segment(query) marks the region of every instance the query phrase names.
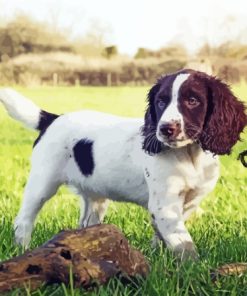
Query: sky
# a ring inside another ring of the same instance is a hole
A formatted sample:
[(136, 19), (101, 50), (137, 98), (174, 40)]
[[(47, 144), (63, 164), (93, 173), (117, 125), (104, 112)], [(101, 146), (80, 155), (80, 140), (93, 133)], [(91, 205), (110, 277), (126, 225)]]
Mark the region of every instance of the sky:
[(196, 51), (200, 46), (206, 42), (212, 45), (217, 45), (225, 41), (237, 39), (247, 44), (247, 0), (86, 0), (0, 0), (0, 20), (4, 21), (12, 18), (19, 13), (24, 13), (38, 20), (47, 22), (70, 33), (71, 36), (76, 37), (84, 36), (93, 27), (99, 27), (105, 34), (106, 41), (108, 45), (117, 45), (120, 52), (132, 55), (136, 52), (138, 47), (143, 47), (151, 49), (158, 49), (171, 43), (181, 43), (192, 53)]

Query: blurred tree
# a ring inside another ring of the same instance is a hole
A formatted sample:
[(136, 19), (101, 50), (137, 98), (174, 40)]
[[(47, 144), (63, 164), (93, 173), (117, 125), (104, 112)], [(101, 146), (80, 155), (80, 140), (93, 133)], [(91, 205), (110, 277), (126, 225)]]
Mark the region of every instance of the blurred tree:
[(227, 59), (234, 58), (232, 59), (242, 60), (247, 59), (247, 45), (245, 44), (241, 44), (240, 42), (236, 41), (228, 41), (216, 47), (212, 47), (207, 43), (206, 43), (198, 50), (197, 55), (199, 57), (207, 57), (211, 58), (214, 57), (222, 59), (224, 58)]
[(53, 32), (49, 26), (42, 23), (37, 22), (24, 15), (19, 15), (12, 21), (8, 23), (4, 26), (0, 27), (0, 57), (13, 57), (25, 53), (38, 53), (52, 51), (66, 51), (71, 52), (73, 51), (72, 47), (66, 37), (62, 34)]
[(238, 59), (241, 60), (246, 58), (247, 56), (247, 45), (241, 44), (239, 42), (235, 42), (233, 41), (231, 42), (227, 42), (222, 44), (218, 47), (215, 50), (217, 55), (221, 57)]
[(196, 54), (197, 56), (202, 57), (209, 57), (211, 56), (213, 52), (213, 48), (207, 43), (206, 43), (200, 48), (199, 48)]
[(88, 31), (87, 32), (84, 36), (76, 41), (76, 52), (80, 54), (85, 57), (93, 57), (97, 56), (98, 57), (102, 57), (102, 52), (103, 52), (107, 42), (107, 37), (110, 33), (111, 32), (111, 28), (107, 25), (103, 24), (97, 20), (92, 20), (91, 24)]
[(117, 55), (118, 53), (118, 51), (117, 46), (113, 45), (112, 46), (108, 46), (104, 48), (102, 55), (108, 59), (112, 58), (112, 57)]
[(222, 80), (232, 83), (235, 83), (240, 81), (240, 72), (238, 68), (231, 65), (223, 65), (219, 70), (217, 74)]
[(137, 59), (142, 58), (146, 58), (154, 56), (154, 52), (148, 49), (141, 47), (139, 48), (138, 48), (137, 52), (134, 57), (135, 58)]
[(186, 59), (188, 55), (187, 52), (186, 48), (182, 45), (173, 43), (175, 44), (170, 44), (167, 46), (155, 51), (156, 50), (151, 50), (144, 48), (139, 48), (136, 54), (135, 53), (135, 58), (145, 58), (152, 57), (166, 59)]
[(177, 43), (172, 43), (174, 44), (170, 44), (167, 46), (162, 48), (157, 51), (157, 57), (175, 58), (176, 59), (186, 59), (188, 55), (186, 48), (181, 44)]

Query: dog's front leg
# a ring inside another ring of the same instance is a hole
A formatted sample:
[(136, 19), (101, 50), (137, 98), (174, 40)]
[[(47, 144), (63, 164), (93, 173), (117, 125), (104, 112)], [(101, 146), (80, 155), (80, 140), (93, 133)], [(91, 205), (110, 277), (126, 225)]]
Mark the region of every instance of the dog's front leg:
[(148, 207), (152, 217), (156, 229), (160, 237), (175, 254), (179, 256), (183, 260), (189, 257), (193, 258), (193, 259), (197, 257), (197, 253), (191, 237), (185, 226), (183, 218), (183, 199), (180, 194), (181, 190), (184, 185), (181, 178), (174, 176), (170, 176), (164, 181), (154, 178), (148, 182), (149, 186), (149, 202)]

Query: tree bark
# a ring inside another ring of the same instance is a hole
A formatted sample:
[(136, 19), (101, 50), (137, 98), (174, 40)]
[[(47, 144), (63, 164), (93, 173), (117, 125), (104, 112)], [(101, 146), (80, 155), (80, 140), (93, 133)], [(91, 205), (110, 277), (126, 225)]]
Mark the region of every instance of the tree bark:
[(241, 276), (246, 273), (247, 273), (247, 263), (239, 262), (237, 263), (231, 263), (223, 265), (219, 267), (214, 271), (211, 272), (211, 278), (215, 281), (218, 277), (235, 275), (236, 276)]
[(107, 282), (111, 277), (119, 275), (126, 277), (133, 277), (137, 275), (146, 276), (149, 270), (149, 267), (143, 255), (138, 251), (132, 248), (125, 237), (115, 226), (111, 225), (102, 224), (78, 230), (66, 231), (61, 232), (43, 245), (32, 251), (29, 251), (20, 256), (1, 263), (0, 268), (0, 292), (7, 291), (26, 286), (32, 290), (37, 288), (43, 284), (62, 283), (69, 284), (72, 275), (74, 286), (87, 288), (96, 283), (103, 284)]

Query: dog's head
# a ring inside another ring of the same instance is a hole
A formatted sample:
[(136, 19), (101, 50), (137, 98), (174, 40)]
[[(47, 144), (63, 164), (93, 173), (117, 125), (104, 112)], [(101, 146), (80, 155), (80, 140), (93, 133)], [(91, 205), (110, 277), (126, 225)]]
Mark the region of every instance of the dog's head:
[(195, 142), (199, 143), (203, 150), (209, 151), (215, 154), (229, 154), (233, 145), (239, 140), (240, 135), (247, 123), (247, 118), (244, 104), (235, 97), (227, 85), (216, 78), (201, 72), (192, 70), (183, 70), (173, 74), (167, 75), (159, 79), (155, 85), (150, 90), (148, 94), (148, 105), (145, 117), (145, 122), (142, 131), (144, 138), (143, 145), (143, 149), (150, 154), (159, 153), (165, 145), (174, 149)]

